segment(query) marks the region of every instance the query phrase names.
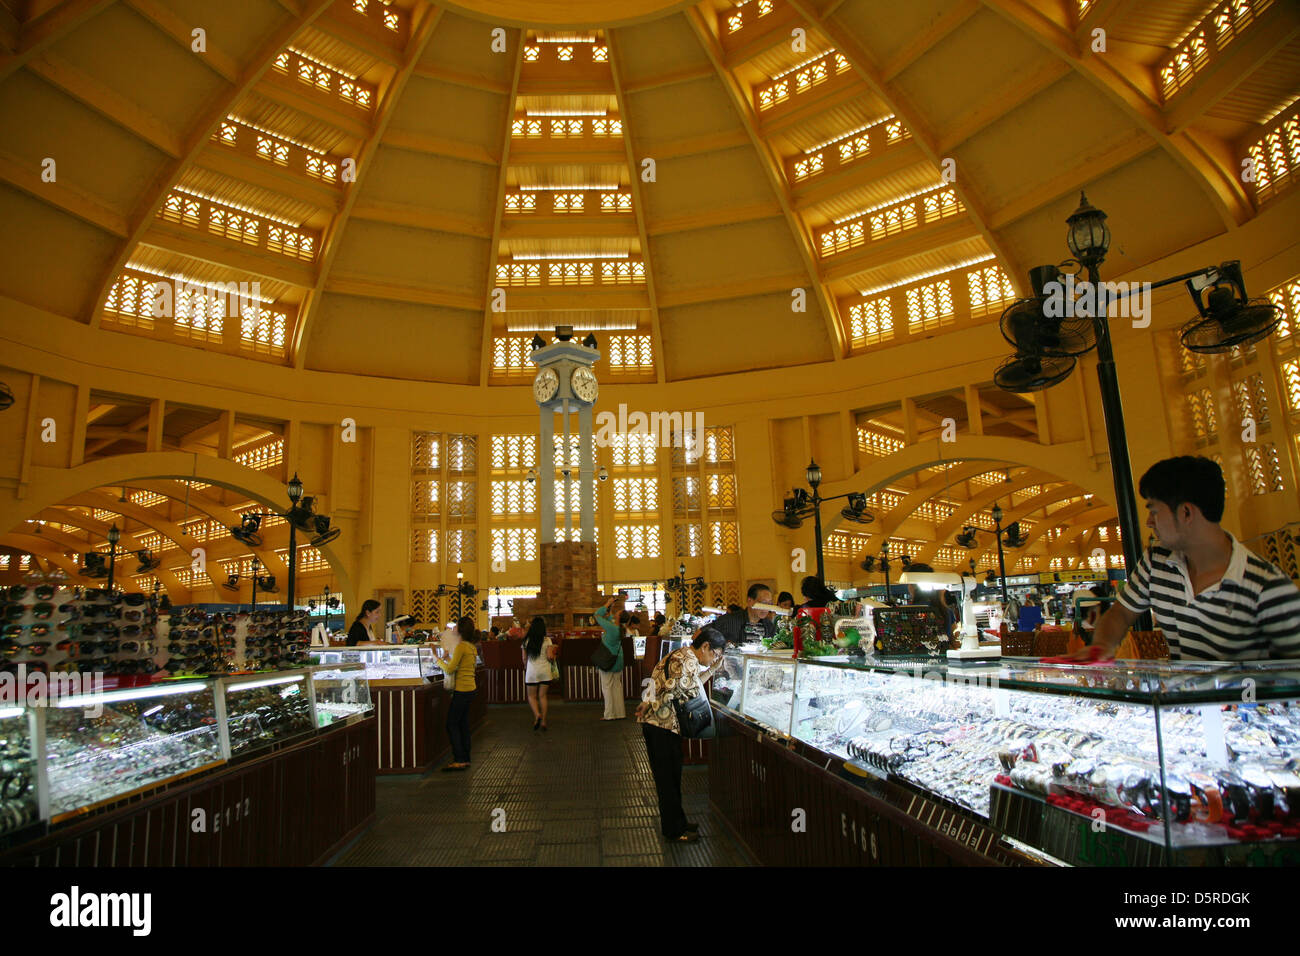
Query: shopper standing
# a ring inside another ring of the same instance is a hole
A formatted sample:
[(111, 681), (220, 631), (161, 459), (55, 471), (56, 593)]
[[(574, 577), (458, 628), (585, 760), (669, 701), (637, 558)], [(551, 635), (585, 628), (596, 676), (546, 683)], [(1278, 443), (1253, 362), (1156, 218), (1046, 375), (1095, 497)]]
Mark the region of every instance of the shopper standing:
[(653, 686), (647, 689), (647, 699), (637, 706), (636, 717), (641, 724), (658, 798), (662, 835), (670, 842), (696, 842), (698, 825), (687, 821), (681, 804), (682, 745), (675, 703), (686, 703), (702, 693), (704, 684), (720, 666), (727, 641), (721, 632), (706, 626), (694, 638), (691, 646), (680, 648), (663, 658), (654, 669), (652, 676)]
[(472, 619), (466, 615), (458, 620), (457, 628), (460, 638), (449, 660), (438, 659), (437, 663), (447, 673), (447, 678), (452, 684), (452, 696), (446, 724), (452, 747), (453, 761), (441, 769), (445, 772), (465, 770), (470, 766), (470, 709), (476, 690), (475, 669), (477, 661), (477, 647), (478, 633)]
[(624, 665), (622, 641), (630, 615), (626, 610), (620, 611), (617, 623), (611, 618), (611, 608), (620, 597), (616, 595), (607, 600), (603, 606), (595, 612), (595, 617), (603, 632), (602, 640), (607, 650), (615, 656), (615, 663), (609, 671), (598, 670), (604, 702), (604, 714), (601, 720), (618, 720), (626, 717), (621, 675)]
[(373, 643), (374, 639), (370, 630), (371, 626), (378, 622), (381, 606), (379, 601), (371, 599), (364, 602), (361, 611), (350, 627), (346, 640), (346, 646), (354, 646), (364, 643)]
[(535, 718), (533, 729), (547, 731), (548, 689), (553, 678), (553, 663), (554, 647), (547, 633), (545, 621), (540, 616), (534, 618), (522, 646), (523, 660), (525, 667), (525, 684), (527, 701)]

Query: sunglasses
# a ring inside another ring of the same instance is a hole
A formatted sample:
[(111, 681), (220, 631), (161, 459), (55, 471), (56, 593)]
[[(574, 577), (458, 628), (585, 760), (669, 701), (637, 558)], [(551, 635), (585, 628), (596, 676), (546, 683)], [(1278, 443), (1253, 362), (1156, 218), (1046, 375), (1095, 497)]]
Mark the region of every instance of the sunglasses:
[(0, 639), (0, 655), (11, 658), (17, 655), (22, 650), (22, 645), (11, 639)]
[(56, 591), (55, 587), (51, 585), (42, 585), (35, 588), (35, 594), (38, 599), (47, 601), (53, 598)]
[(32, 608), (32, 612), (35, 617), (40, 620), (46, 620), (50, 618), (55, 609), (53, 604), (45, 602), (35, 604)]
[(140, 624), (129, 624), (119, 628), (118, 632), (120, 636), (129, 637), (138, 637), (144, 629)]
[(91, 635), (102, 634), (106, 636), (117, 636), (119, 631), (117, 625), (106, 624), (84, 625), (80, 628), (83, 635)]
[(136, 593), (122, 595), (123, 602), (128, 605), (134, 607), (138, 607), (146, 603), (147, 599), (145, 595)]
[(121, 619), (129, 622), (141, 622), (144, 617), (144, 611), (137, 609), (130, 609), (122, 611)]
[(97, 618), (99, 617), (112, 618), (119, 616), (120, 610), (114, 606), (108, 605), (88, 605), (81, 608), (81, 613), (88, 618)]
[(23, 644), (23, 649), (29, 653), (35, 655), (40, 656), (44, 655), (50, 646), (50, 642), (46, 641), (36, 641)]
[(27, 606), (19, 604), (9, 604), (4, 607), (3, 616), (10, 621), (18, 621), (26, 615), (27, 611)]

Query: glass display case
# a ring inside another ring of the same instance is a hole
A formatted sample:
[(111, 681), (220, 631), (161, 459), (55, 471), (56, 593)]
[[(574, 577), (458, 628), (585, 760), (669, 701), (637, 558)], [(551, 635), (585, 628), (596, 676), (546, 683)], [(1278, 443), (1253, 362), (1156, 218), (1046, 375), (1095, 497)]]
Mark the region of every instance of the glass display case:
[(363, 664), (368, 681), (390, 685), (417, 684), (425, 683), (428, 679), (440, 677), (443, 672), (434, 661), (436, 644), (427, 643), (415, 645), (384, 645), (321, 649), (318, 653), (319, 663), (323, 665), (336, 665), (350, 663)]
[(358, 719), (373, 708), (366, 668), (360, 663), (335, 665), (319, 665), (311, 668), (317, 726), (324, 728), (343, 721)]
[(1044, 837), (1051, 819), (1103, 820), (1107, 830), (1161, 845), (1167, 852), (1294, 840), (1300, 831), (1300, 661), (1251, 664), (1126, 662), (1094, 667), (1055, 665), (1012, 659), (979, 668), (950, 667), (940, 660), (883, 663), (843, 658), (804, 660), (728, 651), (743, 663), (743, 685), (724, 702), (715, 688), (714, 703), (821, 752), (838, 757), (860, 777), (899, 781), (988, 819), (1010, 836)]
[(213, 683), (201, 681), (184, 681), (60, 697), (43, 709), (45, 762), (51, 819), (55, 822), (76, 811), (87, 810), (164, 781), (216, 765), (223, 761)]
[(43, 816), (39, 791), (39, 777), (36, 756), (35, 714), (26, 707), (0, 705), (0, 837), (20, 831), (38, 821)]
[(223, 695), (230, 757), (239, 758), (276, 743), (280, 743), (315, 731), (316, 723), (308, 671), (302, 670), (270, 676), (230, 677), (218, 681)]

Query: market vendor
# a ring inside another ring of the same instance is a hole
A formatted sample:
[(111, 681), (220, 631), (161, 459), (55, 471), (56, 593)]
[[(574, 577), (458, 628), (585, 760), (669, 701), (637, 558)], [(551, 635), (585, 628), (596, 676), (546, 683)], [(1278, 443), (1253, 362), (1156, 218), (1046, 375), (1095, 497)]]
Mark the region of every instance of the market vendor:
[[(1161, 542), (1144, 553), (1114, 605), (1098, 620), (1093, 641), (1103, 658), (1113, 657), (1122, 640), (1142, 612), (1150, 609), (1168, 641), (1172, 660), (1241, 660), (1300, 657), (1300, 592), (1285, 573), (1249, 551), (1219, 524), (1225, 508), (1225, 482), (1219, 465), (1204, 457), (1182, 456), (1157, 462), (1142, 477), (1138, 486), (1148, 511), (1147, 526)], [(1086, 647), (1077, 656), (1088, 656)]]
[(376, 642), (371, 629), (379, 620), (381, 606), (379, 601), (371, 599), (364, 602), (360, 612), (350, 627), (346, 641), (346, 646), (355, 646), (359, 644), (367, 644)]
[(755, 608), (754, 604), (770, 604), (772, 600), (772, 593), (769, 587), (761, 583), (755, 583), (748, 588), (745, 608), (718, 617), (709, 626), (721, 632), (729, 644), (756, 643), (765, 638), (771, 638), (776, 630), (775, 620), (771, 612)]

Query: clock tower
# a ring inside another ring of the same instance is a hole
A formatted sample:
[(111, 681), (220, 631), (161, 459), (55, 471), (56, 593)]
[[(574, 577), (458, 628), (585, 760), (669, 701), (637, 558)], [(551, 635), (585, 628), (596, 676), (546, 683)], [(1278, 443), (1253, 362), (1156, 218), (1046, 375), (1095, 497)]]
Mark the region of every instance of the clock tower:
[[(515, 600), (514, 614), (524, 621), (535, 615), (542, 617), (553, 632), (594, 626), (593, 613), (604, 600), (597, 587), (598, 576), (594, 521), (595, 503), (592, 407), (598, 395), (598, 384), (592, 366), (599, 357), (594, 337), (589, 335), (583, 344), (572, 341), (572, 330), (564, 326), (556, 329), (557, 341), (549, 346), (535, 337), (531, 360), (538, 369), (532, 388), (540, 413), (538, 468), (541, 527), (539, 548), (540, 588), (537, 598)], [(561, 470), (565, 484), (564, 541), (555, 541), (556, 415), (561, 415)], [(578, 480), (580, 537), (573, 534), (572, 512), (568, 505), (574, 479)], [(576, 474), (571, 454), (572, 414), (578, 417), (578, 456)]]
[[(600, 390), (592, 366), (599, 357), (594, 338), (589, 336), (585, 345), (571, 340), (572, 331), (562, 326), (557, 332), (557, 342), (533, 350), (530, 360), (538, 369), (533, 385), (534, 397), (539, 407), (539, 487), (542, 545), (555, 542), (555, 476), (556, 472), (555, 415), (561, 415), (561, 467), (564, 484), (565, 541), (594, 542), (595, 470), (593, 451), (593, 406)], [(568, 506), (574, 477), (578, 482), (580, 535), (575, 539), (572, 527), (572, 513)], [(578, 419), (578, 460), (575, 476), (570, 441), (573, 413)]]

